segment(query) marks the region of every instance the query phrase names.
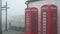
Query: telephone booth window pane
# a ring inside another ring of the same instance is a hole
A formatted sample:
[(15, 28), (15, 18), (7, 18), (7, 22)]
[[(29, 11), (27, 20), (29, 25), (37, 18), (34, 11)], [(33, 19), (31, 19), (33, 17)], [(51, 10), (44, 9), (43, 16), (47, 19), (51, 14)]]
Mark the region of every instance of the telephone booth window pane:
[(30, 16), (27, 15), (26, 17), (28, 18)]
[(56, 20), (56, 17), (53, 17), (53, 20)]
[(44, 12), (42, 13), (46, 15), (48, 13)]
[(33, 12), (33, 30), (35, 33), (36, 29), (36, 28), (37, 16), (36, 12)]
[(43, 18), (43, 21), (46, 21), (46, 18)]
[(43, 34), (46, 34), (46, 30), (45, 31), (44, 29)]
[(46, 29), (43, 29), (43, 31), (46, 31)]
[(46, 25), (46, 23), (43, 23), (43, 25)]
[(28, 33), (29, 29), (29, 13), (26, 13), (26, 30)]
[(46, 34), (45, 30), (43, 33), (44, 34)]
[(46, 20), (43, 20), (43, 23), (46, 23)]
[(26, 17), (29, 17), (29, 13), (26, 13)]
[(28, 21), (25, 22), (28, 23), (29, 23), (29, 19)]
[(43, 16), (44, 17), (46, 17), (45, 13)]
[(43, 25), (43, 28), (46, 28), (46, 25)]
[(56, 16), (56, 13), (52, 12), (52, 15), (55, 16)]
[(43, 12), (42, 14), (43, 16), (42, 20), (43, 18), (43, 34), (46, 34), (46, 28), (47, 16), (47, 12)]
[(56, 34), (56, 24), (57, 26), (56, 21), (56, 12), (53, 11), (52, 14), (52, 34)]
[(46, 34), (46, 31), (44, 29), (43, 34), (45, 33)]
[(26, 16), (26, 21), (29, 20), (29, 17)]
[(46, 28), (44, 28), (42, 29), (46, 31)]
[(46, 31), (46, 28), (43, 28), (44, 31)]

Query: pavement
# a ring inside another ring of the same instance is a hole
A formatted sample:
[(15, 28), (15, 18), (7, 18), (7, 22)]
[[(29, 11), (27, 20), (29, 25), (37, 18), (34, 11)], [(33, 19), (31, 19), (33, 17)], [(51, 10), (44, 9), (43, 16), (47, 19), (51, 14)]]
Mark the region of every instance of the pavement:
[(3, 33), (1, 34), (24, 34), (24, 32), (12, 30), (7, 30), (9, 31), (3, 31)]

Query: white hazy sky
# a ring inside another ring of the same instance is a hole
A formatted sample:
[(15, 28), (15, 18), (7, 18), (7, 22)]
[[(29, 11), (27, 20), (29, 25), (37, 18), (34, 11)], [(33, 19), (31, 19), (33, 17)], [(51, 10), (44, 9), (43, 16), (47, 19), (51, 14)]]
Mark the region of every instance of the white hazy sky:
[[(26, 0), (8, 0), (2, 0), (2, 5), (3, 7), (6, 3), (6, 1), (8, 2), (8, 7), (10, 7), (10, 9), (8, 9), (8, 14), (7, 19), (10, 20), (14, 17), (12, 16), (24, 15), (26, 6), (25, 4)], [(5, 18), (6, 14), (5, 11), (2, 11), (2, 21), (5, 21), (6, 17)], [(11, 19), (11, 17), (12, 17), (12, 18)]]
[[(26, 0), (6, 0), (2, 0), (2, 3), (4, 6), (6, 1), (8, 2), (8, 7), (10, 7), (10, 9), (8, 9), (8, 16), (13, 16), (20, 15), (24, 15), (24, 13), (26, 6), (25, 4)], [(4, 11), (3, 13), (5, 13)]]

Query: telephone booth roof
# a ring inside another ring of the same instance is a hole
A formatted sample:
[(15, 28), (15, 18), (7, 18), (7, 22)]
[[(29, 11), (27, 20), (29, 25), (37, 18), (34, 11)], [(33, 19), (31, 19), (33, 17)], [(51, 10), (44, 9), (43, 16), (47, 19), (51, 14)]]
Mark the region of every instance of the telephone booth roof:
[(44, 7), (51, 7), (49, 6), (58, 7), (56, 5), (52, 4), (48, 4), (41, 6)]

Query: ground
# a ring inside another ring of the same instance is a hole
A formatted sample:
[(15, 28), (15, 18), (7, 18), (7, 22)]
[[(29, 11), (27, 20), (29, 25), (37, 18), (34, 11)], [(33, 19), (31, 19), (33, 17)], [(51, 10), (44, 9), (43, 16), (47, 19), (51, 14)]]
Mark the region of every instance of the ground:
[(24, 32), (12, 30), (7, 30), (9, 31), (3, 31), (3, 34), (24, 34)]

